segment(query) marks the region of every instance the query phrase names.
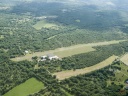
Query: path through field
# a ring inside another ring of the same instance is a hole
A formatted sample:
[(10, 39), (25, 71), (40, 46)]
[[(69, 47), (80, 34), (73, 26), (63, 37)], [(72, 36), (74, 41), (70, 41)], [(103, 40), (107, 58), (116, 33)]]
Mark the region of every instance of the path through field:
[(83, 69), (76, 69), (75, 71), (73, 70), (69, 70), (55, 73), (52, 75), (56, 75), (56, 78), (60, 80), (63, 80), (70, 77), (75, 76), (82, 74), (88, 73), (94, 71), (105, 67), (111, 64), (117, 57), (118, 56), (113, 56), (115, 55), (112, 56), (107, 59), (103, 61), (102, 62), (90, 67), (87, 67)]

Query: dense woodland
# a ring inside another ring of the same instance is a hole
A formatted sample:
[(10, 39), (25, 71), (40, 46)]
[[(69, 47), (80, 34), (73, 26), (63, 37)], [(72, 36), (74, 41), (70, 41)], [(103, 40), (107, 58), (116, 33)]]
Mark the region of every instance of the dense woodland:
[[(78, 76), (69, 78), (62, 81), (57, 81), (56, 76), (52, 76), (49, 72), (50, 71), (51, 73), (66, 70), (79, 69), (91, 66), (96, 64), (104, 60), (113, 55), (120, 56), (128, 52), (128, 41), (117, 44), (106, 46), (100, 46), (94, 47), (96, 51), (85, 53), (63, 58), (62, 60), (48, 61), (42, 62), (38, 62), (34, 60), (32, 61), (26, 61), (28, 60), (17, 62), (12, 61), (9, 59), (19, 56), (25, 56), (25, 50), (29, 50), (31, 53), (39, 51), (43, 51), (77, 44), (81, 44), (97, 42), (115, 40), (123, 40), (128, 38), (128, 31), (127, 23), (128, 25), (128, 20), (122, 20), (122, 17), (119, 15), (121, 11), (111, 10), (113, 11), (107, 10), (100, 10), (94, 6), (86, 6), (82, 7), (70, 6), (59, 3), (39, 3), (31, 2), (33, 3), (21, 2), (14, 2), (19, 5), (14, 5), (10, 8), (6, 10), (0, 10), (0, 95), (3, 95), (10, 90), (20, 84), (21, 84), (30, 78), (34, 77), (45, 84), (45, 88), (34, 94), (30, 94), (29, 96), (74, 96), (128, 96), (128, 91), (122, 87), (125, 85), (118, 85), (113, 83), (107, 87), (107, 81), (110, 76), (115, 77), (114, 71), (109, 71), (110, 66), (93, 72), (88, 74)], [(55, 29), (51, 28), (42, 28), (41, 30), (37, 30), (32, 26), (39, 21), (38, 17), (45, 16), (53, 16), (54, 14), (58, 18), (50, 18), (44, 19), (48, 22), (56, 23), (59, 26)], [(37, 62), (40, 68), (38, 69), (33, 69)], [(4, 1), (0, 1), (0, 7), (6, 5), (2, 5)], [(119, 67), (112, 67), (118, 70), (121, 68)], [(125, 19), (128, 15), (126, 13), (123, 19)], [(115, 64), (120, 64), (120, 62), (116, 62)]]

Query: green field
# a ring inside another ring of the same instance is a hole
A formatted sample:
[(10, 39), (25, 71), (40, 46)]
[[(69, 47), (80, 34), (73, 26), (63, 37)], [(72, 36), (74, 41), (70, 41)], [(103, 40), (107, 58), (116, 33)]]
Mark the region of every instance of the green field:
[(5, 94), (3, 95), (6, 96), (26, 96), (30, 94), (32, 94), (41, 90), (44, 86), (42, 82), (40, 82), (34, 78), (32, 78), (23, 83), (17, 86)]
[(57, 25), (53, 23), (50, 23), (45, 20), (42, 20), (38, 22), (34, 25), (32, 26), (36, 29), (39, 30), (43, 28), (47, 28), (56, 27)]
[(108, 85), (111, 85), (112, 81), (113, 82), (118, 85), (123, 84), (121, 85), (125, 85), (124, 81), (127, 79), (128, 79), (128, 74), (127, 69), (128, 71), (128, 66), (124, 64), (121, 63), (120, 65), (117, 64), (112, 66), (117, 66), (121, 68), (121, 70), (115, 70), (115, 77), (109, 77), (111, 78), (107, 81)]
[(5, 37), (2, 35), (0, 35), (0, 39), (3, 39)]
[(95, 49), (91, 47), (98, 46), (109, 45), (114, 44), (118, 44), (120, 42), (127, 41), (125, 40), (118, 40), (116, 41), (112, 40), (114, 41), (99, 42), (95, 43), (81, 44), (71, 46), (67, 47), (58, 48), (54, 50), (52, 50), (41, 52), (36, 52), (32, 54), (26, 54), (25, 56), (13, 58), (11, 60), (15, 61), (30, 60), (31, 60), (32, 57), (37, 56), (39, 57), (43, 55), (49, 54), (53, 54), (59, 56), (57, 57), (61, 57), (61, 58), (70, 56), (78, 54), (85, 53), (93, 51), (95, 51)]

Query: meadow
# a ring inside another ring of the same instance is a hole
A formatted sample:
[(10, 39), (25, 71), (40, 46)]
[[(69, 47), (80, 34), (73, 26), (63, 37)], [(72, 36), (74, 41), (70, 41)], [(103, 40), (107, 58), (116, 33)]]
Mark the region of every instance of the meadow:
[(2, 96), (26, 96), (30, 94), (32, 94), (39, 91), (44, 88), (44, 84), (41, 82), (40, 82), (34, 78), (32, 78), (23, 83), (15, 87), (11, 90)]
[(43, 28), (50, 28), (58, 26), (57, 25), (53, 23), (50, 23), (45, 20), (40, 20), (42, 21), (38, 21), (35, 25), (32, 26), (36, 29), (39, 30)]

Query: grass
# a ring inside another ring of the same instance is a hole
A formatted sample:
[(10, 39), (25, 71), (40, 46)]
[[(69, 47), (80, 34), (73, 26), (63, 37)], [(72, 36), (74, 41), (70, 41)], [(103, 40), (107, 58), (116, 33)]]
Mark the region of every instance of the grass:
[(76, 76), (82, 74), (88, 73), (94, 71), (105, 67), (111, 64), (117, 57), (118, 56), (113, 56), (115, 55), (112, 56), (105, 60), (100, 63), (97, 64), (93, 66), (82, 69), (76, 69), (75, 71), (73, 70), (69, 70), (55, 73), (52, 75), (56, 75), (57, 79), (62, 80), (66, 79), (67, 78), (71, 78), (69, 77)]
[(23, 83), (17, 86), (5, 94), (3, 95), (6, 96), (26, 96), (30, 94), (32, 94), (41, 90), (44, 86), (45, 85), (41, 82), (40, 82), (34, 78), (32, 78)]
[(21, 57), (17, 57), (10, 60), (16, 61), (29, 60), (31, 60), (32, 57), (37, 56), (39, 57), (43, 55), (49, 54), (53, 54), (59, 56), (57, 57), (61, 57), (61, 58), (70, 56), (78, 54), (85, 53), (93, 51), (95, 51), (95, 49), (91, 47), (98, 46), (100, 46), (113, 44), (117, 44), (117, 43), (125, 41), (126, 40), (119, 40), (117, 41), (112, 41), (100, 42), (96, 43), (82, 44), (75, 45), (67, 47), (58, 48), (54, 50), (52, 50), (41, 52), (37, 52), (30, 54), (26, 54), (26, 55)]
[(91, 51), (95, 51), (95, 49), (90, 46), (84, 47), (86, 46), (82, 46), (80, 47), (76, 47), (70, 48), (72, 47), (68, 48), (63, 48), (65, 49), (61, 48), (63, 49), (56, 51), (58, 52), (54, 52), (54, 54), (62, 58), (65, 57), (71, 56), (77, 54), (86, 53)]
[(42, 21), (38, 21), (35, 25), (32, 26), (36, 29), (39, 30), (43, 28), (49, 28), (57, 26), (57, 25), (53, 23), (49, 23), (45, 20), (40, 20)]
[(63, 89), (61, 87), (61, 89), (66, 95), (67, 96), (74, 96), (72, 95)]
[(0, 39), (4, 39), (4, 36), (2, 35), (0, 35)]
[(123, 64), (118, 65), (117, 63), (116, 65), (113, 66), (117, 66), (121, 68), (121, 70), (119, 70), (115, 71), (115, 77), (109, 77), (111, 78), (107, 81), (108, 85), (112, 85), (111, 84), (113, 81), (116, 85), (120, 85), (121, 84), (125, 86), (126, 84), (124, 82), (127, 78), (128, 80), (128, 71), (127, 73), (128, 68), (127, 65)]
[(122, 62), (128, 66), (128, 53), (124, 55), (121, 59)]

